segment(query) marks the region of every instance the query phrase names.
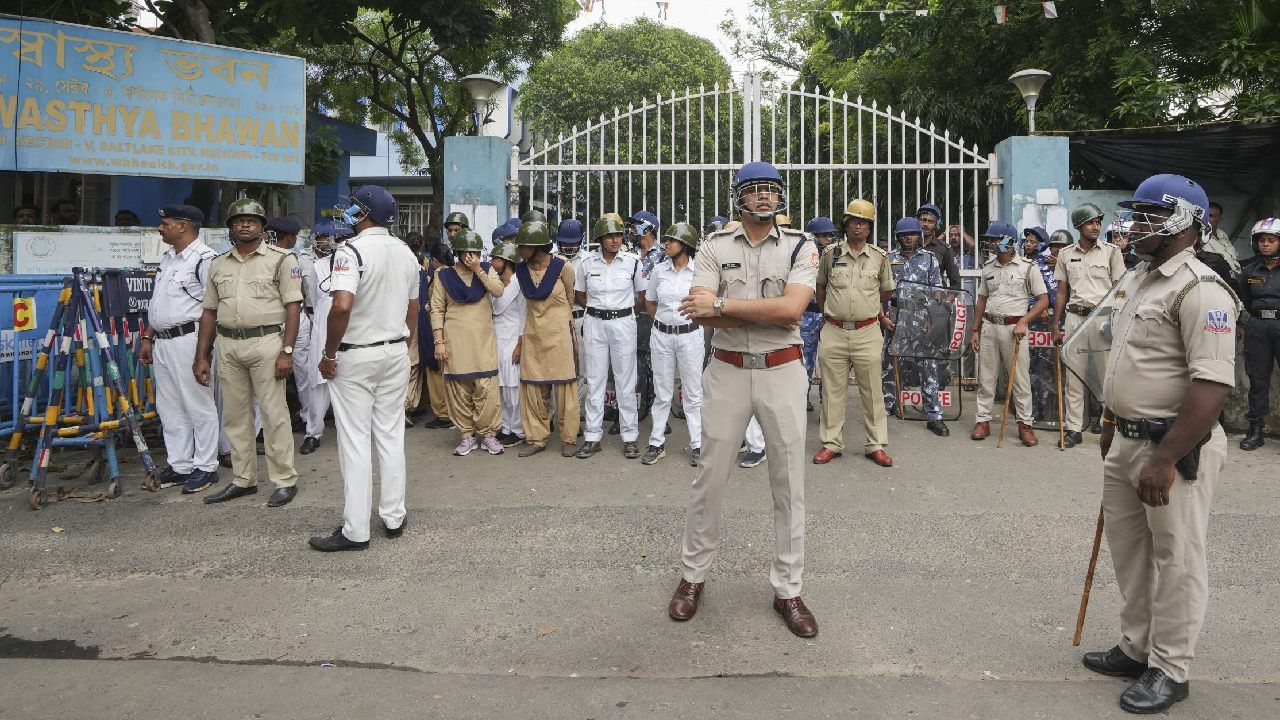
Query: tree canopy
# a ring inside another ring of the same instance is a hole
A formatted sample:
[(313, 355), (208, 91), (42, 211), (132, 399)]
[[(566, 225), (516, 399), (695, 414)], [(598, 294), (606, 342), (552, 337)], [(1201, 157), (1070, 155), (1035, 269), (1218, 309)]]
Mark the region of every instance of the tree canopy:
[(639, 19), (633, 23), (617, 27), (598, 25), (586, 28), (577, 35), (533, 64), (521, 89), (520, 112), (536, 129), (548, 134), (567, 132), (575, 125), (582, 126), (604, 114), (611, 115), (614, 108), (678, 90), (730, 83), (730, 67), (711, 42), (681, 30), (665, 26), (648, 19)]

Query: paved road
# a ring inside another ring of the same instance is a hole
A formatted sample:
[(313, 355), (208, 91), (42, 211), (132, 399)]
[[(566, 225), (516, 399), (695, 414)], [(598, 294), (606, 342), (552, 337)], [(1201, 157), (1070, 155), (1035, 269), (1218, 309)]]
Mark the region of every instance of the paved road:
[[(794, 639), (768, 605), (772, 526), (765, 468), (735, 471), (726, 505), (725, 540), (698, 617), (684, 625), (667, 620), (664, 606), (675, 583), (685, 495), (694, 473), (678, 450), (654, 468), (624, 460), (616, 437), (592, 460), (448, 455), (457, 438), (450, 432), (410, 428), (410, 529), (396, 542), (375, 535), (370, 551), (323, 556), (306, 549), (306, 538), (339, 525), (341, 495), (331, 428), (321, 451), (299, 460), (303, 490), (287, 509), (265, 508), (266, 494), (210, 508), (174, 489), (147, 495), (130, 476), (124, 498), (96, 505), (67, 500), (31, 513), (20, 490), (0, 493), (0, 718), (352, 718), (404, 714), (456, 718), (623, 718), (694, 713), (716, 717), (1090, 718), (1123, 716), (1115, 704), (1124, 682), (1094, 675), (1078, 664), (1081, 650), (1114, 645), (1118, 597), (1104, 546), (1083, 648), (1071, 648), (1070, 638), (1101, 491), (1096, 442), (1062, 453), (1046, 441), (1034, 449), (967, 440), (968, 423), (952, 423), (953, 437), (938, 440), (920, 424), (890, 419), (895, 468), (879, 469), (855, 453), (823, 467), (810, 466), (806, 600), (822, 626), (818, 638)], [(1272, 718), (1280, 716), (1280, 634), (1277, 630), (1280, 451), (1273, 442), (1255, 454), (1232, 452), (1211, 525), (1211, 600), (1190, 700), (1173, 711), (1184, 718)], [(683, 423), (674, 420), (669, 452), (685, 444)], [(89, 490), (80, 479), (61, 479), (67, 489)], [(847, 444), (859, 448), (862, 432), (854, 427)]]

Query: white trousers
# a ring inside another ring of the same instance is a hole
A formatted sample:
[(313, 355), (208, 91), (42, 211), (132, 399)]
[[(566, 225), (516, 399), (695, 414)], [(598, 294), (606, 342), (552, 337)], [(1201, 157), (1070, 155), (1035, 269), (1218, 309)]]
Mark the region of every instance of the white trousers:
[(188, 474), (194, 470), (216, 471), (220, 423), (213, 388), (204, 386), (196, 381), (191, 369), (197, 346), (198, 335), (194, 332), (174, 339), (156, 338), (153, 344), (153, 376), (155, 380), (156, 406), (163, 428), (163, 434), (168, 463), (176, 473)]
[(757, 453), (765, 452), (765, 441), (763, 431), (756, 417), (753, 415), (750, 420), (745, 433), (745, 441), (750, 452)]
[(650, 339), (651, 365), (654, 379), (655, 397), (652, 407), (652, 429), (649, 444), (653, 446), (662, 446), (665, 442), (665, 429), (673, 400), (677, 372), (681, 383), (683, 406), (692, 449), (701, 447), (701, 408), (702, 394), (701, 379), (705, 355), (703, 339), (701, 332), (692, 332), (678, 335), (662, 332), (654, 328)]
[(637, 375), (637, 326), (634, 316), (605, 320), (588, 315), (584, 317), (585, 373), (587, 392), (584, 437), (585, 441), (600, 441), (603, 435), (604, 401), (610, 366), (613, 370), (615, 394), (618, 402), (621, 436), (624, 443), (638, 440), (638, 404), (635, 390)]
[(345, 503), (343, 534), (349, 541), (362, 542), (369, 541), (373, 475), (371, 441), (377, 448), (380, 474), (381, 490), (378, 512), (387, 528), (399, 528), (405, 519), (406, 466), (404, 448), (404, 406), (410, 371), (407, 348), (402, 342), (389, 345), (349, 350), (337, 355), (337, 376), (327, 382), (332, 401), (338, 440), (340, 470), (343, 478)]
[(303, 409), (303, 414), (306, 424), (306, 437), (322, 438), (324, 430), (324, 419), (331, 405), (330, 395), (327, 383), (319, 383), (306, 391), (307, 399)]
[(320, 414), (317, 418), (312, 407), (310, 390), (318, 384), (320, 379), (318, 367), (319, 352), (313, 354), (311, 349), (312, 317), (304, 313), (300, 313), (298, 332), (294, 347), (293, 374), (300, 404), (299, 414), (305, 425), (305, 436), (319, 438), (323, 433), (324, 414)]
[(525, 435), (520, 410), (520, 389), (518, 385), (514, 387), (500, 387), (501, 412), (502, 422), (501, 428), (503, 432), (514, 434), (521, 437)]

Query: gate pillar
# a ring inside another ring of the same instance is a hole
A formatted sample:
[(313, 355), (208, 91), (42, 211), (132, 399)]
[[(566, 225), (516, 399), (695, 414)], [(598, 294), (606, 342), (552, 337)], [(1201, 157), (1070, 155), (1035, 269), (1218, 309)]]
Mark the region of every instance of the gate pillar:
[(470, 219), (470, 228), (480, 234), (484, 241), (486, 250), (490, 249), (492, 231), (509, 216), (508, 184), (513, 144), (505, 138), (481, 136), (451, 136), (444, 139), (444, 195), (441, 199), (441, 217), (446, 217), (450, 212), (461, 211)]
[(1007, 138), (996, 145), (997, 166), (1001, 182), (998, 195), (998, 219), (1012, 224), (1021, 231), (1037, 225), (1045, 227), (1050, 233), (1058, 229), (1070, 229), (1069, 214), (1069, 141), (1067, 137), (1049, 136), (1016, 136)]

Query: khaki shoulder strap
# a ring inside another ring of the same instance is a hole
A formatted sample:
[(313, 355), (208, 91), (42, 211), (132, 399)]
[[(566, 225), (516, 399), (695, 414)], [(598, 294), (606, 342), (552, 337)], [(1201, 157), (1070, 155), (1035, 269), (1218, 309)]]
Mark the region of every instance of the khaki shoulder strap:
[(1174, 301), (1169, 310), (1171, 318), (1176, 319), (1180, 318), (1180, 310), (1185, 297), (1196, 287), (1201, 283), (1214, 282), (1227, 291), (1235, 304), (1237, 313), (1243, 305), (1234, 289), (1216, 273), (1211, 273), (1198, 276), (1187, 283), (1175, 297)]

